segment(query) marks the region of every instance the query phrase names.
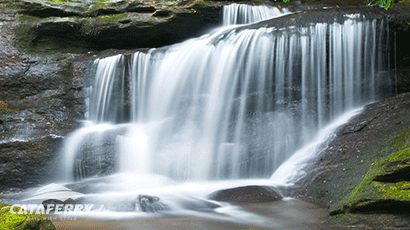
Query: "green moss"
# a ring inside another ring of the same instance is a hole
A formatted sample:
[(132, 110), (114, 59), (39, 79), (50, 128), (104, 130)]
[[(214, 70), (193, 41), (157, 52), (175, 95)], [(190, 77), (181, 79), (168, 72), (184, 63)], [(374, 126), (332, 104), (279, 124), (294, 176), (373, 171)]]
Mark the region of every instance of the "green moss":
[(399, 182), (394, 185), (396, 186), (384, 186), (381, 188), (382, 196), (384, 197), (397, 199), (401, 200), (410, 201), (410, 195), (409, 191), (410, 187), (410, 183), (408, 182)]
[(128, 14), (121, 13), (121, 14), (105, 15), (103, 15), (96, 17), (97, 19), (105, 21), (104, 20), (112, 21), (110, 20), (126, 17), (127, 15)]
[(55, 230), (55, 227), (50, 220), (47, 220), (43, 215), (39, 214), (16, 214), (21, 210), (17, 207), (13, 207), (14, 215), (11, 211), (11, 205), (3, 204), (5, 203), (0, 203), (0, 229), (5, 230), (20, 230), (18, 229), (24, 230), (28, 229), (35, 230), (33, 229), (51, 230)]
[[(335, 205), (331, 206), (329, 210), (331, 214), (338, 214), (348, 212), (350, 208), (363, 206), (373, 202), (384, 200), (410, 201), (410, 182), (402, 181), (395, 183), (388, 183), (373, 180), (378, 176), (389, 174), (398, 170), (404, 167), (410, 167), (410, 148), (408, 148), (391, 155), (391, 156), (384, 158), (373, 163), (368, 172), (360, 184), (346, 197), (341, 201)], [(407, 142), (407, 137), (402, 140)]]
[(410, 127), (409, 127), (405, 129), (400, 133), (400, 134), (388, 140), (388, 142), (390, 145), (390, 146), (395, 148), (398, 150), (400, 150), (404, 148), (410, 147)]

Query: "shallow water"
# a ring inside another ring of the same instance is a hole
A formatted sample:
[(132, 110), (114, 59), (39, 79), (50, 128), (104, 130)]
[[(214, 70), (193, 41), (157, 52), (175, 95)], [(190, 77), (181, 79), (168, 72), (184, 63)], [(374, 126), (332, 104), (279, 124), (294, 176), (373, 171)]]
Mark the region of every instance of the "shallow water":
[(114, 230), (139, 229), (304, 229), (308, 230), (313, 229), (333, 229), (326, 225), (326, 220), (328, 216), (326, 207), (294, 199), (287, 199), (271, 203), (257, 204), (251, 204), (247, 205), (230, 207), (230, 214), (236, 213), (235, 218), (227, 217), (225, 213), (213, 214), (201, 217), (188, 215), (165, 215), (153, 217), (148, 214), (146, 217), (124, 217), (119, 220), (114, 218), (105, 220), (82, 217), (61, 217), (49, 215), (48, 217), (52, 220), (57, 229), (110, 229)]

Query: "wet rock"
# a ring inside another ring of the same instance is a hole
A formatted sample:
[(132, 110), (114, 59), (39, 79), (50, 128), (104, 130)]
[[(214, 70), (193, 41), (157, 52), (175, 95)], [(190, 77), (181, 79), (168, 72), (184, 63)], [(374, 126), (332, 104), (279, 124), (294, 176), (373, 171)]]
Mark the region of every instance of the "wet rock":
[[(338, 202), (350, 194), (355, 187), (360, 184), (364, 177), (375, 160), (384, 158), (395, 152), (402, 150), (409, 132), (407, 129), (410, 125), (410, 121), (407, 114), (410, 108), (410, 94), (406, 93), (392, 97), (376, 103), (368, 105), (361, 114), (355, 117), (345, 125), (336, 133), (335, 139), (329, 142), (327, 148), (322, 152), (317, 160), (305, 168), (306, 176), (298, 181), (293, 189), (291, 190), (289, 195), (310, 201), (317, 202), (330, 206)], [(359, 127), (366, 122), (366, 127), (358, 132), (353, 132), (346, 135), (342, 135), (346, 130), (352, 127)]]
[(0, 143), (0, 190), (5, 190), (11, 188), (28, 188), (41, 183), (46, 183), (57, 172), (60, 165), (56, 157), (57, 151), (62, 142), (62, 138), (54, 138), (50, 136), (26, 142), (14, 142)]
[(343, 132), (342, 131), (341, 135), (344, 135), (352, 133), (358, 132), (365, 128), (369, 122), (370, 121), (364, 121), (354, 126), (352, 126), (345, 128)]
[(330, 215), (334, 215), (344, 213), (410, 213), (410, 196), (409, 192), (410, 188), (409, 166), (410, 160), (410, 148), (408, 148), (382, 159), (373, 164), (361, 183), (353, 190), (351, 194), (338, 203), (330, 207)]
[[(396, 227), (398, 223), (409, 223), (407, 211), (409, 207), (408, 198), (408, 160), (399, 157), (395, 160), (387, 160), (392, 153), (401, 151), (409, 145), (410, 123), (408, 112), (410, 108), (410, 93), (404, 93), (366, 106), (363, 112), (341, 127), (334, 140), (330, 141), (327, 148), (320, 154), (320, 158), (305, 168), (306, 176), (298, 181), (295, 186), (286, 191), (286, 195), (309, 201), (323, 204), (331, 207), (330, 213), (338, 216), (331, 219), (332, 223), (343, 227), (360, 224), (376, 228), (383, 227)], [(364, 121), (368, 121), (366, 127), (358, 132), (353, 132), (346, 135), (340, 135), (350, 127), (359, 127)]]
[(169, 209), (168, 208), (164, 203), (160, 202), (160, 198), (155, 196), (142, 195), (138, 195), (137, 199), (140, 210), (144, 212), (157, 212), (165, 210)]
[(198, 6), (189, 1), (181, 5), (176, 2), (169, 2), (165, 4), (157, 4), (150, 1), (132, 1), (126, 0), (122, 1), (94, 2), (63, 2), (28, 0), (21, 0), (11, 5), (22, 15), (19, 19), (23, 22), (15, 28), (19, 35), (19, 43), (33, 47), (45, 46), (47, 49), (66, 46), (96, 49), (154, 47), (168, 45), (197, 35), (207, 29), (218, 24), (220, 19), (219, 15), (222, 4), (216, 2)]
[[(76, 201), (70, 198), (64, 201), (56, 199), (52, 199), (44, 200), (42, 203), (44, 209), (51, 213), (53, 213), (56, 211), (60, 211), (65, 209), (66, 207), (66, 205), (71, 205), (76, 204)], [(57, 205), (60, 207), (59, 210), (55, 210), (55, 209)]]
[(170, 12), (166, 10), (159, 10), (155, 11), (152, 15), (152, 16), (157, 17), (166, 17), (170, 16)]
[(212, 193), (209, 197), (209, 199), (219, 201), (237, 203), (260, 203), (277, 201), (282, 199), (282, 197), (273, 187), (259, 186), (246, 186), (244, 187), (239, 187), (230, 189), (222, 190)]

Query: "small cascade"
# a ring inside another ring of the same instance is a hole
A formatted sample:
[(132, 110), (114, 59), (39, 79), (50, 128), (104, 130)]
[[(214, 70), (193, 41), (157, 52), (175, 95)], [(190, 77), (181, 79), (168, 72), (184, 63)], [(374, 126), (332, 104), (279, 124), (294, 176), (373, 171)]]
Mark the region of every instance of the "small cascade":
[[(360, 15), (346, 15), (343, 23), (319, 23), (305, 27), (244, 29), (230, 26), (223, 27), (201, 37), (167, 47), (150, 50), (146, 53), (138, 52), (132, 55), (119, 55), (96, 60), (93, 65), (95, 69), (95, 81), (90, 94), (89, 125), (77, 131), (67, 140), (65, 154), (67, 180), (84, 178), (98, 174), (117, 172), (159, 174), (178, 180), (197, 180), (251, 178), (267, 178), (296, 151), (312, 141), (319, 131), (344, 113), (378, 98), (388, 91), (391, 83), (388, 75), (387, 24), (382, 20), (369, 20)], [(224, 9), (225, 24), (255, 22), (272, 16), (266, 16), (265, 7), (251, 7), (234, 4)], [(229, 19), (238, 8), (243, 21)]]
[(277, 17), (285, 14), (290, 12), (286, 9), (280, 9), (276, 7), (264, 5), (257, 6), (253, 6), (245, 4), (241, 4), (233, 3), (223, 8), (223, 26), (242, 24), (248, 24), (257, 22), (271, 18)]

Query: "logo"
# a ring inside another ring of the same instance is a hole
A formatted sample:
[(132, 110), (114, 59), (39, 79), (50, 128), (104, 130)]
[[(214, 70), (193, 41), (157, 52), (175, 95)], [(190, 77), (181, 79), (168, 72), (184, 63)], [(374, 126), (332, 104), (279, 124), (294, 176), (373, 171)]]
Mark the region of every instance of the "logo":
[[(10, 213), (15, 214), (47, 214), (51, 213), (56, 214), (63, 214), (84, 213), (91, 212), (91, 210), (96, 210), (92, 208), (96, 205), (92, 204), (71, 204), (63, 203), (57, 204), (59, 203), (55, 204), (48, 204), (44, 205), (30, 204), (16, 204), (12, 205), (10, 209)], [(98, 209), (102, 210), (103, 209), (103, 205), (98, 208)], [(16, 211), (15, 207), (18, 207), (19, 209), (20, 210)]]

